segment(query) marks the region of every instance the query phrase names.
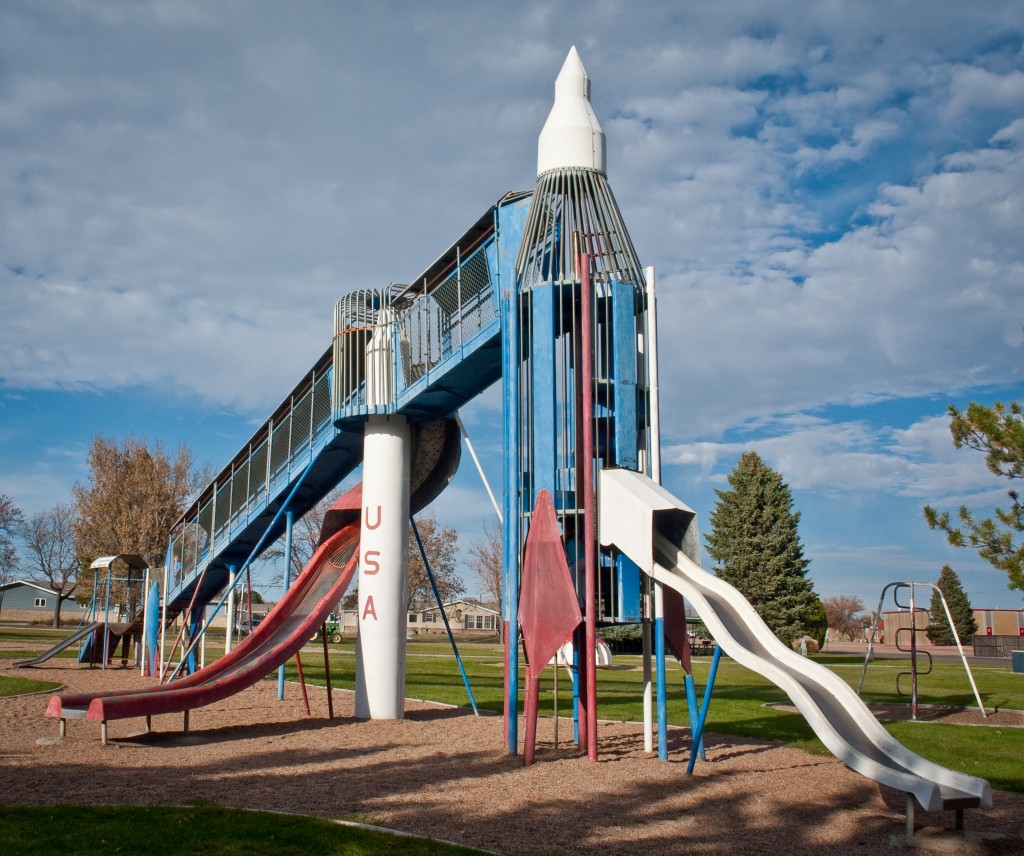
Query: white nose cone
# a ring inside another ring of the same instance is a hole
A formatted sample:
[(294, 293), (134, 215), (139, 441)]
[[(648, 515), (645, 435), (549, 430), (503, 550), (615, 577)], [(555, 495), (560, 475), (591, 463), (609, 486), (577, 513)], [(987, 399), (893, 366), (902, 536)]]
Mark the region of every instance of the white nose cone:
[(578, 167), (596, 170), (606, 175), (605, 135), (590, 103), (590, 80), (574, 45), (570, 51), (556, 80), (554, 104), (539, 137), (538, 148), (538, 176), (550, 170)]

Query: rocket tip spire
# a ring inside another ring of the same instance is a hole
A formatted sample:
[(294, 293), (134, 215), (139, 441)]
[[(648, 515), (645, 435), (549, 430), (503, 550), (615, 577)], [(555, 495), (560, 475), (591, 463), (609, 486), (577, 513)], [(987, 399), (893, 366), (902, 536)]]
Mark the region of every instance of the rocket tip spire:
[(555, 81), (555, 97), (553, 105), (538, 141), (538, 175), (553, 169), (580, 167), (606, 173), (605, 146), (605, 135), (590, 102), (590, 80), (577, 50), (573, 44)]

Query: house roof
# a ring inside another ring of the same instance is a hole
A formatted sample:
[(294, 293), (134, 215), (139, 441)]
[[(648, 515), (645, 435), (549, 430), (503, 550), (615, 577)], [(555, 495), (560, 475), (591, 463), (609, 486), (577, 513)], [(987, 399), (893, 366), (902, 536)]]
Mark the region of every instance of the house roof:
[[(499, 611), (475, 600), (458, 599), (443, 603), (444, 608), (461, 604), (477, 609), (497, 615)], [(428, 607), (419, 611), (424, 612), (429, 611), (435, 607)]]
[(6, 591), (13, 588), (21, 586), (29, 587), (48, 594), (53, 594), (57, 593), (53, 589), (32, 581), (17, 580), (6, 584), (0, 585), (0, 591)]

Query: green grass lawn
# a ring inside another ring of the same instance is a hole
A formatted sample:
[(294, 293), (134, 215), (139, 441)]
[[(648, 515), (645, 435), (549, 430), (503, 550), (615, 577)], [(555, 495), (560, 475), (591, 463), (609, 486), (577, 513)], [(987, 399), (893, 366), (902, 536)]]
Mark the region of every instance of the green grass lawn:
[(39, 680), (17, 676), (0, 676), (0, 697), (7, 697), (33, 693), (37, 693), (55, 690), (62, 685), (56, 682)]
[[(318, 856), (378, 854), (473, 854), (479, 851), (340, 826), (313, 819), (227, 810), (205, 805), (178, 809), (107, 807), (0, 808), (0, 837), (7, 855), (70, 853), (105, 856), (113, 851), (164, 854), (314, 854)], [(884, 726), (908, 748), (944, 766), (987, 778), (996, 789), (1024, 792), (1024, 778), (1019, 761), (1024, 743), (1024, 730), (898, 721)], [(781, 741), (816, 754), (826, 751), (800, 715), (764, 705), (787, 700), (782, 691), (760, 676), (723, 657), (708, 717), (709, 731)], [(460, 705), (469, 704), (451, 649), (444, 637), (410, 639), (407, 662), (407, 696)], [(614, 670), (599, 670), (599, 716), (604, 719), (641, 720), (642, 659), (635, 655), (616, 655)], [(497, 642), (462, 641), (459, 649), (479, 707), (499, 713), (502, 707), (503, 653)], [(972, 706), (975, 702), (963, 668), (959, 663), (935, 663), (933, 673), (920, 678), (920, 704)], [(1024, 710), (1024, 676), (1013, 674), (1008, 666), (978, 665), (972, 668), (986, 706)], [(869, 666), (863, 694), (865, 701), (908, 703), (896, 690), (896, 675), (907, 668), (907, 661), (877, 660)], [(332, 681), (335, 687), (354, 688), (355, 645), (348, 640), (330, 647)], [(668, 665), (669, 723), (684, 726), (689, 724), (680, 667)], [(815, 658), (856, 687), (861, 673), (860, 660), (821, 654)], [(308, 683), (325, 684), (321, 646), (309, 645), (302, 652), (303, 670)], [(58, 635), (34, 630), (0, 632), (0, 638), (26, 639), (26, 646), (52, 645)], [(0, 677), (0, 695), (31, 691), (40, 682), (20, 677)], [(541, 714), (550, 715), (556, 703), (551, 668), (542, 680)], [(558, 711), (565, 717), (571, 710), (571, 684), (563, 670), (558, 681)], [(711, 658), (694, 658), (695, 677), (700, 693), (706, 681)], [(207, 645), (208, 663), (223, 650), (216, 640)], [(289, 680), (297, 679), (294, 661), (286, 669)]]
[(63, 852), (80, 856), (109, 856), (113, 853), (132, 853), (150, 856), (278, 856), (282, 854), (307, 854), (319, 856), (377, 856), (384, 853), (400, 856), (474, 856), (482, 851), (439, 843), (432, 840), (396, 836), (372, 830), (349, 827), (323, 820), (296, 816), (224, 809), (206, 805), (185, 808), (149, 807), (90, 807), (68, 806), (29, 808), (0, 807), (0, 838), (5, 856), (52, 856)]
[[(942, 765), (989, 779), (995, 788), (1024, 792), (1024, 776), (1018, 760), (1024, 747), (1024, 730), (1004, 728), (980, 728), (960, 724), (887, 722), (885, 727), (910, 749)], [(787, 701), (786, 695), (768, 680), (724, 657), (720, 665), (706, 727), (716, 733), (778, 740), (816, 754), (828, 753), (800, 714), (764, 706), (770, 703)], [(436, 637), (409, 640), (406, 696), (466, 706), (469, 701), (449, 644)], [(638, 721), (642, 719), (642, 663), (640, 655), (616, 655), (614, 669), (598, 671), (598, 716), (603, 719)], [(503, 667), (501, 647), (492, 642), (464, 641), (458, 646), (479, 708), (500, 712), (502, 707)], [(965, 671), (960, 663), (935, 662), (933, 673), (919, 679), (919, 703), (964, 706), (976, 705)], [(1024, 710), (1024, 676), (1012, 673), (1009, 666), (975, 665), (972, 670), (986, 706)], [(910, 703), (896, 692), (896, 674), (907, 669), (907, 661), (877, 660), (869, 665), (862, 697), (867, 701)], [(331, 676), (335, 687), (354, 688), (355, 645), (347, 641), (331, 648)], [(688, 726), (682, 669), (670, 662), (667, 673), (669, 722), (673, 725)], [(855, 688), (861, 676), (862, 660), (832, 655), (819, 655), (813, 659), (834, 670)], [(309, 683), (325, 683), (321, 648), (309, 646), (302, 653), (304, 676)], [(554, 707), (553, 669), (547, 669), (542, 682), (541, 715), (551, 715)], [(558, 710), (565, 717), (571, 709), (571, 686), (564, 669), (559, 677)], [(700, 693), (706, 683), (711, 657), (694, 658), (694, 675)], [(285, 670), (289, 680), (297, 680), (293, 661)]]
[[(1024, 730), (977, 727), (951, 724), (888, 722), (885, 727), (907, 747), (940, 764), (987, 778), (996, 788), (1024, 792), (1024, 775), (1017, 760), (1024, 746)], [(770, 703), (787, 701), (784, 693), (767, 680), (726, 658), (722, 660), (708, 717), (709, 731), (779, 741), (819, 754), (827, 752), (800, 714), (764, 706)], [(466, 706), (469, 701), (448, 642), (443, 636), (411, 638), (408, 645), (406, 694), (410, 697)], [(614, 669), (599, 671), (599, 716), (604, 719), (638, 721), (642, 718), (641, 695), (642, 675), (640, 655), (616, 655)], [(460, 651), (479, 708), (496, 712), (502, 709), (503, 653), (496, 641), (461, 640)], [(936, 662), (932, 673), (919, 678), (919, 703), (970, 707), (976, 704), (963, 667), (958, 662)], [(974, 675), (986, 706), (1024, 710), (1024, 676), (1012, 673), (1009, 666), (974, 665)], [(907, 661), (878, 659), (869, 665), (862, 697), (867, 701), (910, 703), (896, 692), (896, 674), (907, 669)], [(332, 681), (336, 687), (354, 688), (356, 644), (349, 638), (339, 645), (330, 645)], [(688, 725), (681, 669), (671, 661), (668, 667), (668, 711), (670, 725)], [(832, 669), (855, 688), (861, 675), (862, 660), (825, 654), (813, 658)], [(24, 639), (26, 645), (53, 645), (57, 632), (35, 628), (0, 629), (0, 639)], [(305, 679), (312, 684), (325, 684), (320, 643), (302, 649)], [(551, 668), (542, 679), (541, 715), (551, 715), (556, 703)], [(558, 680), (558, 710), (563, 717), (571, 711), (571, 685), (564, 670)], [(711, 658), (694, 659), (695, 678), (700, 692), (706, 682)], [(222, 652), (222, 637), (207, 642), (207, 663)], [(289, 681), (298, 679), (293, 661), (285, 670)]]

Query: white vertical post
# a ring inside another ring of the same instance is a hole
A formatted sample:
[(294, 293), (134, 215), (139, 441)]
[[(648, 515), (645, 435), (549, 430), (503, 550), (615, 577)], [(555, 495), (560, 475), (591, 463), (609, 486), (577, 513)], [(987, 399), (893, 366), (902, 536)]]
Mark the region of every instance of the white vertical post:
[[(655, 281), (655, 268), (649, 265), (645, 270), (645, 286), (647, 301), (645, 348), (647, 353), (648, 380), (650, 403), (650, 474), (653, 482), (661, 483), (660, 434), (660, 401), (658, 367), (657, 320)], [(657, 622), (663, 618), (663, 593), (661, 583), (653, 582), (653, 593), (649, 582), (645, 587), (645, 621), (643, 627), (643, 681), (644, 749), (648, 752), (653, 752), (653, 702), (651, 654), (652, 650), (651, 629), (652, 622), (663, 632), (663, 626)], [(659, 671), (659, 676), (664, 674), (663, 666)]]
[(149, 621), (150, 620), (148, 606), (149, 601), (150, 575), (150, 570), (147, 565), (143, 575), (142, 590), (142, 608), (143, 624), (139, 649), (140, 671), (140, 676), (145, 676), (147, 663), (147, 636)]
[(161, 621), (159, 639), (160, 652), (158, 673), (159, 675), (159, 682), (163, 682), (165, 670), (165, 644), (167, 616), (167, 597), (169, 574), (169, 566), (171, 561), (173, 561), (173, 552), (169, 553), (168, 562), (165, 563), (163, 585), (161, 592)]
[(408, 573), (407, 552), (409, 509), (410, 438), (408, 423), (403, 415), (370, 415), (365, 427), (358, 596), (358, 623), (355, 713), (357, 717), (372, 719), (401, 719), (404, 715), (406, 626), (407, 622), (406, 593)]
[(233, 643), (233, 634), (235, 610), (235, 599), (236, 597), (235, 584), (237, 576), (234, 565), (229, 565), (229, 591), (226, 608), (226, 614), (227, 618), (225, 636), (225, 655), (231, 651)]
[(207, 608), (204, 604), (200, 613), (201, 619), (200, 659), (199, 668), (205, 668), (206, 662), (205, 656), (206, 646), (206, 618)]
[[(294, 512), (289, 509), (285, 512), (286, 524), (285, 571), (284, 578), (284, 594), (289, 591), (291, 580), (291, 569), (293, 545), (293, 530)], [(278, 700), (284, 700), (285, 665), (283, 662), (278, 669), (278, 685), (277, 694)], [(249, 631), (251, 634), (254, 630), (250, 622)]]

